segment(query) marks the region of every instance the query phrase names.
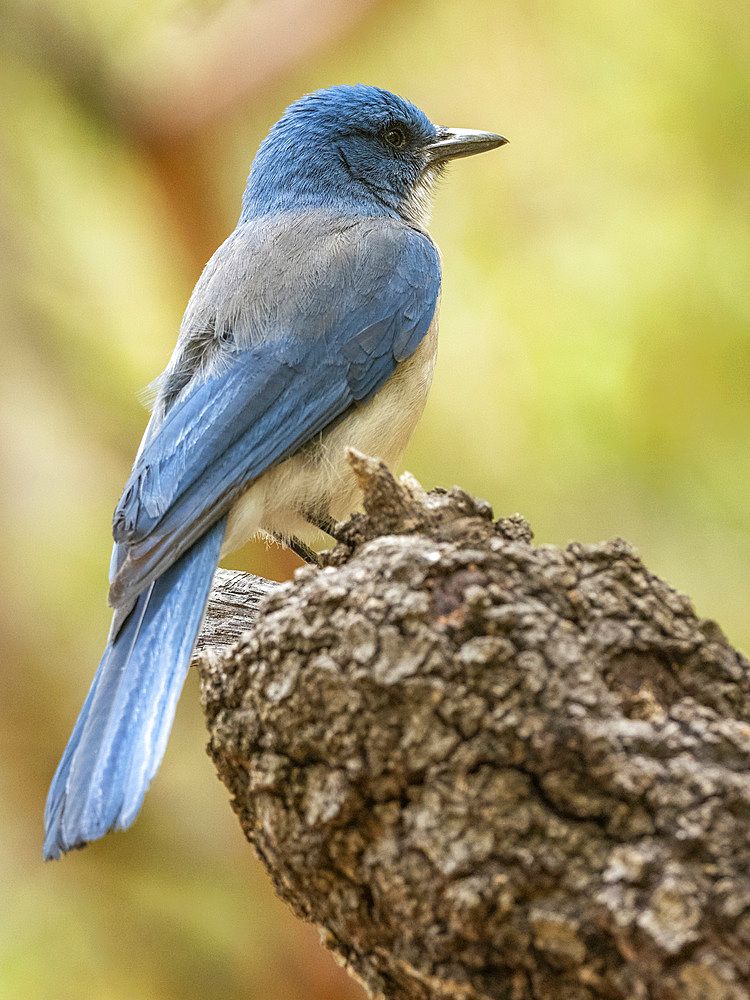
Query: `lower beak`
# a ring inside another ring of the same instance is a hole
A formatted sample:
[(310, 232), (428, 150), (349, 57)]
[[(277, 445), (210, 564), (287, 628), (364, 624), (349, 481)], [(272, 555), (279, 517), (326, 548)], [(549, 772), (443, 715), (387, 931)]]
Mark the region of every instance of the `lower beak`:
[(503, 136), (488, 132), (468, 129), (460, 129), (440, 128), (437, 139), (426, 147), (428, 163), (433, 164), (453, 159), (472, 155), (490, 150), (506, 144), (508, 140)]

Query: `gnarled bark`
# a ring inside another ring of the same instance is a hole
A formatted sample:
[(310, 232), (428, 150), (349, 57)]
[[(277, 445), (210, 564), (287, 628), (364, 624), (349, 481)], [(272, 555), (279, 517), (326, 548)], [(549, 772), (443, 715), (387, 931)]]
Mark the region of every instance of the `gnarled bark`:
[(268, 869), (278, 891), (298, 915), (321, 926), (327, 944), (376, 997), (411, 998), (730, 1000), (750, 996), (750, 666), (712, 622), (697, 618), (688, 600), (649, 572), (626, 542), (534, 548), (529, 528), (520, 517), (493, 521), (490, 507), (457, 490), (425, 493), (408, 477), (397, 483), (378, 462), (352, 456), (365, 492), (365, 515), (354, 516), (322, 569), (307, 568), (269, 595), (253, 629), (228, 651), (204, 650), (199, 659), (212, 756), (247, 836)]

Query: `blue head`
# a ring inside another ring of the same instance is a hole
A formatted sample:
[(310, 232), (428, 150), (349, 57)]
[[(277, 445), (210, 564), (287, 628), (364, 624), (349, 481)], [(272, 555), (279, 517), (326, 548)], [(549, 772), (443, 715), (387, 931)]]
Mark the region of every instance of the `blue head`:
[(309, 94), (290, 105), (262, 143), (253, 162), (243, 200), (242, 220), (278, 211), (297, 211), (319, 208), (346, 213), (399, 216), (411, 222), (425, 223), (429, 208), (429, 196), (433, 180), (447, 160), (500, 146), (507, 140), (491, 133), (441, 128), (433, 124), (415, 105), (389, 92), (372, 86), (334, 86)]

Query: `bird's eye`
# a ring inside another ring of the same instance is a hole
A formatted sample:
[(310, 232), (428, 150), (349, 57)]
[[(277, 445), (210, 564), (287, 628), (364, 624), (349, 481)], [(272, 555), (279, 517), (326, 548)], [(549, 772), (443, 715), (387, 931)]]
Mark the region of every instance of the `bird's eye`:
[(395, 125), (387, 128), (383, 134), (384, 142), (393, 149), (401, 149), (406, 145), (407, 139), (405, 131), (402, 127)]

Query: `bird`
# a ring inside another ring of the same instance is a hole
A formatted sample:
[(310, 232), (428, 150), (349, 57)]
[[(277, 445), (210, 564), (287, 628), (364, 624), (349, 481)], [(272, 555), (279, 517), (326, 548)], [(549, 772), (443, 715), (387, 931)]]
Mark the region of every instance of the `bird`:
[(411, 102), (377, 86), (336, 85), (304, 95), (289, 106), (263, 139), (251, 164), (237, 227), (206, 264), (189, 300), (170, 362), (154, 383), (151, 415), (114, 517), (108, 598), (114, 613), (104, 653), (50, 786), (45, 811), (44, 859), (54, 859), (135, 821), (148, 787), (160, 765), (220, 557), (256, 536), (271, 536), (314, 560), (310, 541), (321, 529), (335, 536), (335, 524), (355, 510), (361, 496), (346, 457), (348, 447), (398, 463), (424, 407), (435, 363), (441, 276), (440, 252), (427, 231), (434, 185), (449, 161), (497, 148), (508, 141), (498, 133), (437, 126)]

